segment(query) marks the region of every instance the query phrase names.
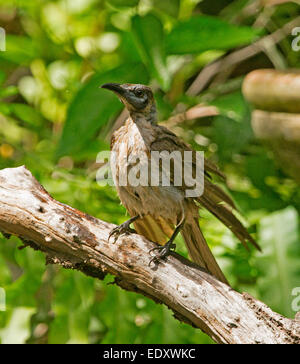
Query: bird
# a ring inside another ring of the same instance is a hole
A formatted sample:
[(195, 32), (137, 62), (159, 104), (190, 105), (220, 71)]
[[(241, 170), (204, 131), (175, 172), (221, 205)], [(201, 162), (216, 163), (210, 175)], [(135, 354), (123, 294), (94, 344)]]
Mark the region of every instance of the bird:
[[(177, 235), (181, 233), (192, 261), (222, 282), (229, 285), (228, 281), (220, 268), (207, 243), (199, 224), (199, 210), (205, 208), (230, 229), (233, 233), (243, 244), (248, 249), (248, 242), (260, 250), (259, 246), (233, 212), (237, 209), (233, 200), (223, 189), (213, 182), (212, 176), (217, 176), (225, 181), (225, 176), (213, 162), (204, 157), (204, 171), (202, 175), (203, 193), (195, 196), (188, 196), (187, 191), (188, 187), (185, 182), (179, 183), (174, 183), (176, 178), (175, 161), (169, 171), (170, 185), (161, 184), (161, 176), (157, 185), (130, 183), (128, 176), (136, 167), (137, 161), (148, 170), (147, 163), (154, 152), (178, 152), (181, 157), (187, 152), (193, 153), (192, 166), (193, 173), (199, 164), (192, 148), (164, 126), (158, 124), (156, 104), (152, 90), (148, 85), (136, 84), (106, 83), (99, 87), (113, 91), (129, 112), (129, 116), (123, 125), (113, 132), (111, 139), (111, 162), (112, 176), (121, 202), (130, 215), (130, 219), (110, 231), (109, 239), (114, 236), (116, 241), (120, 235), (135, 231), (159, 245), (148, 252), (151, 256), (149, 264), (158, 263), (166, 259), (171, 252), (175, 250), (176, 246), (174, 242)], [(159, 172), (163, 174), (161, 162), (158, 166)], [(125, 178), (126, 183), (120, 183), (121, 178)], [(134, 230), (129, 226), (134, 225)]]

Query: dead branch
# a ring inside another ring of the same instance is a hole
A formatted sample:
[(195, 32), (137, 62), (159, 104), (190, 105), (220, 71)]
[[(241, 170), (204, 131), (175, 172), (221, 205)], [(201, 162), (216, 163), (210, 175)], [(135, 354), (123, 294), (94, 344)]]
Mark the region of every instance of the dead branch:
[[(215, 116), (219, 115), (219, 111), (217, 107), (203, 104), (198, 104), (183, 112), (173, 115), (166, 120), (160, 122), (158, 123), (171, 129), (177, 125), (183, 123), (183, 122), (202, 118)], [(108, 141), (111, 136), (111, 134), (121, 126), (125, 122), (129, 115), (127, 110), (124, 108), (120, 114), (117, 118), (115, 122), (111, 132), (106, 136)]]
[(219, 115), (219, 110), (214, 106), (205, 105), (201, 104), (199, 104), (195, 106), (185, 111), (186, 112), (179, 113), (160, 123), (162, 125), (167, 127), (171, 129), (175, 126), (186, 121), (193, 120), (206, 117), (210, 117)]
[(116, 284), (129, 291), (134, 291), (166, 305), (173, 310), (176, 318), (203, 330), (218, 343), (300, 343), (300, 321), (285, 318), (275, 312), (249, 295), (236, 292), (187, 260), (174, 253), (165, 261), (154, 267), (149, 266), (149, 251), (155, 244), (136, 234), (120, 237), (115, 244), (107, 242), (108, 235), (113, 225), (102, 221), (54, 200), (36, 180), (25, 167), (0, 170), (0, 230), (5, 234), (15, 234), (27, 245), (44, 252), (48, 263), (59, 264), (66, 268), (76, 269), (101, 280), (107, 273), (114, 274)]
[(249, 73), (245, 78), (242, 89), (244, 97), (257, 109), (272, 111), (294, 113), (300, 113), (300, 72), (295, 70), (280, 71), (271, 69), (259, 69)]
[(266, 47), (270, 47), (270, 44), (274, 45), (280, 42), (289, 34), (290, 34), (293, 28), (300, 25), (300, 17), (297, 17), (290, 22), (286, 24), (281, 28), (277, 30), (273, 33), (266, 36), (262, 38), (250, 45), (243, 48), (239, 49), (220, 59), (208, 65), (202, 69), (196, 78), (187, 91), (187, 95), (194, 96), (200, 93), (206, 86), (214, 76), (223, 71), (256, 55), (264, 51)]
[(252, 113), (252, 127), (257, 138), (261, 139), (273, 152), (277, 163), (281, 166), (284, 171), (299, 183), (300, 183), (300, 114), (293, 113), (271, 112), (263, 110), (254, 110)]

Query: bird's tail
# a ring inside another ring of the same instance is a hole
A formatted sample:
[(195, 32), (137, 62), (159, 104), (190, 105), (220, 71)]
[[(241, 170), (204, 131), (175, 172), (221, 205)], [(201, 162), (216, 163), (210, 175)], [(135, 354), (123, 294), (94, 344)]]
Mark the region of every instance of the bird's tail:
[(192, 218), (194, 219), (186, 221), (181, 231), (183, 237), (189, 253), (191, 259), (201, 267), (205, 269), (213, 275), (218, 279), (224, 283), (229, 284), (209, 248), (200, 228), (199, 223), (197, 218)]
[[(208, 246), (199, 226), (198, 218), (195, 217), (185, 222), (181, 232), (188, 250), (191, 259), (197, 264), (209, 272), (221, 281), (229, 285), (229, 284), (217, 263)], [(164, 220), (162, 218), (158, 219), (148, 215), (134, 222), (135, 229), (140, 234), (153, 241), (162, 245), (170, 238), (174, 230), (174, 228)]]
[(138, 233), (144, 236), (148, 239), (161, 245), (164, 245), (173, 234), (174, 228), (171, 224), (167, 223), (164, 219), (151, 216), (152, 215), (146, 215), (134, 222), (134, 227)]

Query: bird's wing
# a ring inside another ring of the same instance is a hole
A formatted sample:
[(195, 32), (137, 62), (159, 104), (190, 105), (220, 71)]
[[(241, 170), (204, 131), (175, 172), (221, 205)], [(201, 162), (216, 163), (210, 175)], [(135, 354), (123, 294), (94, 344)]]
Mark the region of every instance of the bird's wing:
[[(207, 209), (231, 230), (243, 244), (247, 247), (246, 242), (253, 244), (256, 248), (260, 250), (259, 246), (234, 214), (232, 210), (236, 210), (236, 206), (230, 196), (225, 191), (215, 184), (210, 181), (206, 174), (204, 176), (204, 193), (200, 196), (193, 199)], [(192, 150), (187, 144), (182, 141), (173, 133), (164, 127), (160, 126), (156, 126), (156, 138), (151, 145), (151, 151), (166, 151), (171, 152), (176, 151), (180, 151), (183, 159), (183, 151), (192, 151)], [(223, 175), (212, 163), (205, 161), (204, 164), (205, 168), (218, 175)], [(200, 166), (197, 165), (196, 152), (193, 151), (193, 176), (195, 176), (195, 169)], [(170, 178), (171, 185), (174, 183), (174, 172), (176, 165), (175, 161), (173, 167), (171, 165)], [(177, 186), (175, 187), (184, 190), (189, 188), (183, 179), (182, 186)]]
[[(176, 134), (175, 134), (165, 127), (158, 124), (157, 128), (158, 134), (160, 138), (165, 139), (165, 137), (170, 138), (173, 142), (173, 147), (172, 151), (175, 150), (179, 150), (175, 148), (176, 146), (183, 150), (188, 151), (193, 151), (193, 149), (186, 143), (178, 138)], [(215, 175), (221, 177), (221, 179), (225, 181), (226, 177), (222, 171), (210, 160), (204, 158), (205, 168), (205, 172), (208, 177), (210, 173)], [(172, 148), (171, 144), (170, 147)]]
[(148, 239), (159, 244), (164, 245), (169, 239), (173, 235), (174, 227), (169, 223), (161, 218), (154, 217), (150, 215), (147, 215), (134, 222), (134, 226), (137, 232), (138, 233), (144, 236)]

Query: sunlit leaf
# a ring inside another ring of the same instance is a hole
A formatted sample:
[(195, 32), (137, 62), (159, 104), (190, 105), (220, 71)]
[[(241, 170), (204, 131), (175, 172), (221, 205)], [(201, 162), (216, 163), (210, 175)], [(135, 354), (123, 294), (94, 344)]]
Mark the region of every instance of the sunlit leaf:
[(300, 247), (299, 243), (298, 222), (299, 215), (293, 206), (264, 217), (261, 221), (259, 231), (260, 241), (263, 251), (263, 255), (258, 254), (256, 262), (262, 272), (262, 276), (258, 282), (261, 299), (272, 307), (276, 311), (292, 318), (295, 313), (292, 309), (292, 302), (294, 298), (292, 292), (294, 287), (299, 287), (300, 261)]
[(111, 0), (107, 1), (108, 4), (117, 7), (133, 7), (138, 5), (139, 4), (139, 0)]
[(19, 92), (17, 87), (12, 85), (5, 88), (1, 89), (0, 90), (0, 96), (1, 98), (5, 98), (7, 97), (16, 95)]
[(30, 319), (32, 315), (35, 311), (33, 308), (19, 307), (13, 310), (11, 317), (6, 327), (0, 330), (0, 336), (2, 344), (21, 344), (25, 343), (30, 334)]
[(9, 104), (10, 111), (11, 111), (13, 115), (25, 122), (31, 125), (37, 126), (42, 124), (43, 119), (39, 112), (35, 109), (28, 105), (24, 104), (20, 104), (14, 103), (16, 104)]
[(166, 66), (166, 62), (164, 40), (164, 32), (162, 23), (154, 14), (149, 14), (143, 17), (135, 16), (132, 20), (132, 31), (137, 47), (146, 66), (152, 75), (160, 84), (164, 90), (167, 90), (170, 84), (170, 77)]
[(104, 73), (97, 73), (78, 91), (70, 105), (62, 136), (59, 143), (56, 156), (60, 157), (64, 155), (74, 155), (83, 151), (85, 147), (94, 136), (97, 131), (122, 109), (122, 105), (114, 94), (106, 90), (100, 88), (101, 85), (108, 82), (131, 83), (147, 83), (147, 73), (142, 64), (134, 64), (130, 65), (125, 65)]
[(177, 23), (170, 33), (166, 38), (167, 53), (174, 54), (197, 53), (215, 49), (222, 50), (226, 50), (231, 48), (248, 44), (255, 40), (259, 34), (258, 30), (250, 27), (232, 25), (217, 18), (206, 16), (195, 16), (183, 22)]
[(17, 64), (22, 65), (29, 65), (31, 61), (38, 57), (40, 53), (39, 47), (30, 37), (12, 35), (8, 34), (6, 37), (6, 52), (0, 52), (0, 58), (4, 59)]
[(156, 8), (164, 13), (176, 18), (178, 16), (180, 5), (180, 0), (162, 0), (164, 1), (158, 0), (154, 0), (153, 3), (155, 8)]

